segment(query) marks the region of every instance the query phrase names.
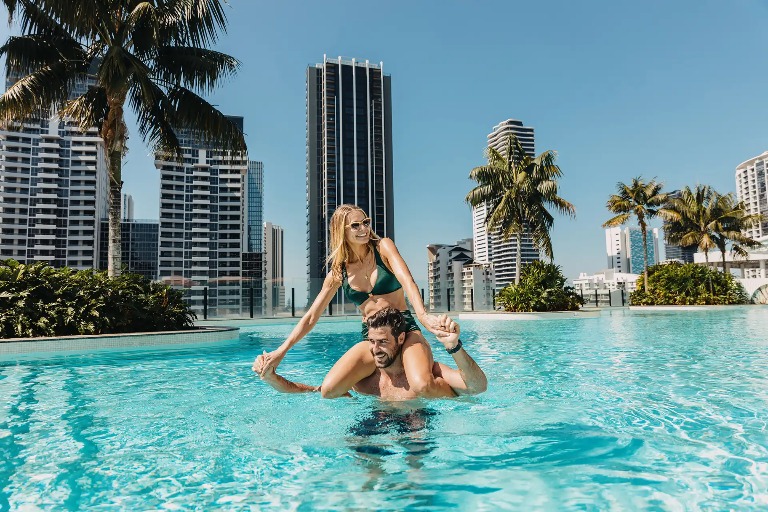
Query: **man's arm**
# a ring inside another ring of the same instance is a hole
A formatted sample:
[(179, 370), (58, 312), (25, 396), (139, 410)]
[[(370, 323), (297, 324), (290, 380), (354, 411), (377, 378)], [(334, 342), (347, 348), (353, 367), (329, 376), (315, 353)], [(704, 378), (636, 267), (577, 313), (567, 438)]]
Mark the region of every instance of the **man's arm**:
[[(274, 367), (265, 364), (263, 356), (258, 356), (254, 362), (252, 369), (265, 382), (278, 391), (284, 393), (296, 393), (319, 392), (321, 387), (291, 381), (276, 373)], [(351, 396), (348, 392), (344, 396)]]
[(435, 362), (434, 369), (435, 377), (442, 377), (458, 395), (472, 395), (484, 392), (487, 388), (487, 378), (483, 371), (466, 351), (463, 346), (459, 347), (459, 325), (445, 315), (441, 315), (440, 320), (444, 334), (438, 335), (438, 339), (451, 354), (459, 369), (454, 369), (448, 366)]
[(265, 364), (263, 354), (256, 358), (252, 367), (253, 371), (258, 374), (261, 379), (279, 392), (288, 393), (294, 393), (315, 392), (320, 390), (320, 386), (313, 386), (306, 384), (294, 382), (284, 378), (276, 373), (274, 367)]

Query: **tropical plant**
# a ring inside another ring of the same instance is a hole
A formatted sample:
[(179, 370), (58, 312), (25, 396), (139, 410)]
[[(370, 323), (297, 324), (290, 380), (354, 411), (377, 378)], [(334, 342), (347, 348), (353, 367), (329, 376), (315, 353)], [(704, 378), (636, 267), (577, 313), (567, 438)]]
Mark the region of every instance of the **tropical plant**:
[[(244, 137), (239, 127), (199, 95), (213, 90), (221, 79), (232, 75), (240, 64), (233, 57), (210, 49), (227, 25), (221, 0), (3, 0), (12, 23), (18, 14), (22, 35), (10, 37), (0, 49), (0, 56), (5, 56), (7, 76), (18, 78), (0, 98), (0, 123), (12, 124), (52, 110), (59, 116), (74, 119), (83, 131), (96, 126), (104, 142), (109, 178), (109, 276), (118, 276), (121, 266), (120, 206), (122, 182), (122, 160), (127, 150), (128, 133), (124, 116), (125, 103), (137, 114), (140, 136), (158, 151), (181, 156), (178, 134), (182, 130), (225, 150), (244, 151)], [(82, 93), (76, 92), (76, 85), (88, 84)]]
[(650, 281), (649, 292), (640, 287), (645, 276), (638, 278), (638, 289), (631, 294), (630, 298), (632, 305), (718, 305), (745, 304), (749, 302), (749, 297), (741, 284), (729, 273), (723, 273), (709, 267), (692, 263), (683, 264), (678, 262), (672, 262), (651, 266), (648, 270), (648, 277)]
[(760, 247), (760, 243), (743, 233), (763, 218), (758, 214), (749, 214), (743, 202), (737, 202), (731, 193), (723, 195), (706, 185), (698, 185), (694, 191), (689, 187), (683, 188), (677, 197), (671, 198), (661, 215), (666, 219), (665, 236), (668, 242), (683, 245), (696, 245), (700, 251), (704, 253), (706, 263), (709, 263), (708, 254), (710, 250), (716, 247), (722, 252), (723, 272), (727, 274), (726, 256), (728, 244), (731, 244), (731, 252), (741, 256), (747, 256), (747, 248)]
[(110, 279), (106, 273), (93, 270), (75, 271), (69, 268), (53, 268), (42, 262), (29, 265), (21, 264), (14, 260), (0, 261), (0, 338), (74, 335), (175, 330), (193, 327), (196, 316), (183, 300), (182, 292), (132, 273), (125, 273)]
[(564, 311), (578, 310), (583, 303), (583, 299), (574, 291), (573, 287), (565, 286), (566, 279), (563, 275), (560, 267), (550, 262), (534, 261), (523, 268), (520, 283), (516, 284), (511, 284), (501, 290), (497, 297), (497, 301), (506, 311), (527, 312)]
[(513, 133), (506, 140), (506, 151), (502, 152), (490, 147), (486, 149), (487, 165), (471, 169), (469, 177), (478, 183), (465, 197), (471, 207), (478, 207), (486, 203), (488, 207), (485, 223), (489, 232), (498, 231), (504, 241), (515, 235), (517, 252), (515, 284), (520, 283), (521, 271), (522, 238), (526, 234), (530, 234), (535, 247), (552, 261), (553, 252), (550, 234), (554, 224), (554, 218), (547, 208), (551, 207), (571, 217), (575, 216), (575, 206), (559, 196), (557, 179), (562, 176), (562, 171), (556, 163), (556, 152), (549, 150), (536, 157), (527, 155), (517, 137)]
[(654, 218), (659, 214), (668, 199), (668, 194), (662, 192), (663, 184), (658, 182), (653, 179), (646, 183), (641, 177), (635, 177), (629, 185), (621, 182), (616, 184), (617, 194), (613, 194), (608, 200), (606, 205), (609, 211), (616, 215), (603, 224), (603, 228), (620, 226), (628, 222), (632, 216), (636, 218), (641, 231), (643, 247), (644, 267), (644, 279), (643, 284), (646, 292), (648, 285), (648, 276), (647, 220)]

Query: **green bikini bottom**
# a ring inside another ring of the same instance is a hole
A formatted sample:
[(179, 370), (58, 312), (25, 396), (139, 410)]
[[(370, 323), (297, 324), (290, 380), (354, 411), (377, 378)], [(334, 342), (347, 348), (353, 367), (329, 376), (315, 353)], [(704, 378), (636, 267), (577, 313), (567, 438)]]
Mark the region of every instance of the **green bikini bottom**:
[[(405, 310), (401, 312), (405, 320), (406, 326), (405, 332), (417, 331), (421, 331), (412, 314), (410, 310)], [(362, 324), (362, 338), (367, 340), (368, 336), (368, 326), (364, 321)]]

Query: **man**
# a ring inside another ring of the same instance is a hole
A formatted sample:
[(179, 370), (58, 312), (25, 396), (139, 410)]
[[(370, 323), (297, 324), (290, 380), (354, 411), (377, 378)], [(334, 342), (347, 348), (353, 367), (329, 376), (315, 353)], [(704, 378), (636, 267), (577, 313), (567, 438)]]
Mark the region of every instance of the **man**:
[[(385, 308), (370, 316), (367, 321), (369, 330), (368, 339), (361, 342), (368, 345), (373, 356), (376, 366), (374, 373), (353, 385), (351, 389), (359, 393), (378, 396), (384, 400), (405, 400), (418, 398), (416, 393), (412, 391), (408, 383), (401, 357), (402, 347), (405, 340), (406, 322), (401, 312), (393, 308)], [(457, 364), (457, 370), (436, 361), (433, 366), (433, 373), (436, 379), (443, 379), (450, 387), (450, 391), (444, 396), (470, 395), (482, 393), (487, 388), (487, 380), (484, 373), (464, 349), (459, 338), (460, 326), (446, 315), (440, 315), (438, 329), (444, 332), (438, 338)], [(268, 384), (280, 392), (291, 393), (319, 391), (319, 387), (290, 381), (275, 373), (274, 368), (264, 368), (263, 357), (259, 356), (254, 362), (253, 369)]]

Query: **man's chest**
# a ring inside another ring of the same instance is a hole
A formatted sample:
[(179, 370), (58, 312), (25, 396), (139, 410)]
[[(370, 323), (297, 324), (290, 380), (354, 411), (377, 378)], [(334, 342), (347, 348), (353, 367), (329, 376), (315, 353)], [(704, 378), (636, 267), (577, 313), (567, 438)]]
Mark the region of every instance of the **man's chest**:
[(360, 382), (354, 387), (358, 392), (378, 396), (386, 400), (401, 400), (412, 399), (416, 397), (415, 393), (409, 388), (405, 375), (392, 377), (384, 372), (378, 371)]

